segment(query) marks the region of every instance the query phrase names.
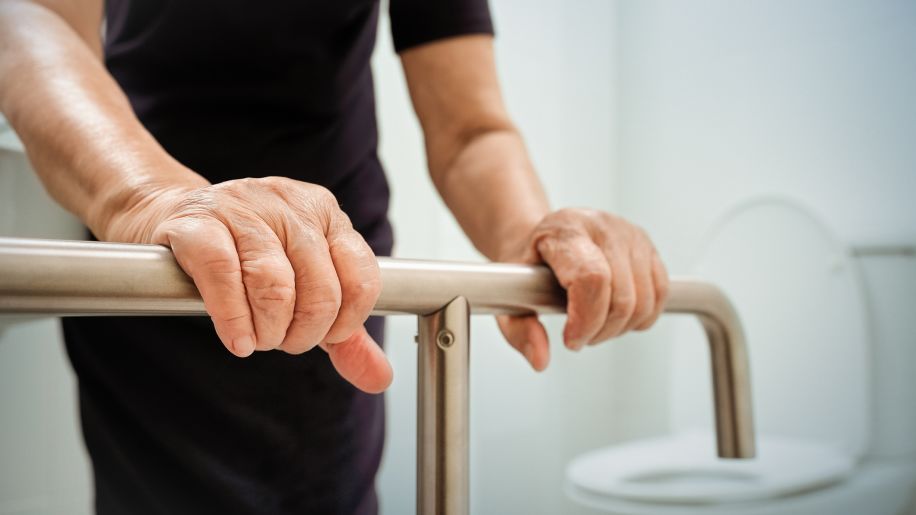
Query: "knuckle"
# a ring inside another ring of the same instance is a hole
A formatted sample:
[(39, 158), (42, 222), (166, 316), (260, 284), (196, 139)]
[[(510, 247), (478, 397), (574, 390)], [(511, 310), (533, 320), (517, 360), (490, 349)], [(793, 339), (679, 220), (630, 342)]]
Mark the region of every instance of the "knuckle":
[(248, 289), (250, 301), (255, 303), (262, 307), (266, 305), (274, 308), (292, 305), (295, 300), (295, 291), (290, 285), (282, 284), (273, 284), (267, 286), (251, 288)]
[(335, 195), (330, 190), (322, 186), (312, 184), (310, 190), (310, 194), (313, 200), (319, 205), (327, 207), (332, 207), (339, 210), (339, 206)]
[(546, 256), (562, 257), (572, 255), (575, 251), (574, 247), (577, 239), (584, 236), (583, 232), (579, 227), (568, 224), (560, 223), (546, 223), (538, 228), (533, 235), (534, 244), (537, 251)]
[(562, 219), (566, 219), (575, 216), (577, 212), (577, 209), (568, 207), (558, 209), (549, 215), (552, 218)]
[(370, 306), (374, 305), (380, 294), (381, 290), (381, 281), (377, 278), (370, 278), (372, 279), (348, 283), (342, 286), (342, 296), (349, 301), (361, 306)]
[(563, 237), (567, 238), (578, 235), (582, 232), (574, 225), (570, 223), (573, 216), (570, 209), (564, 209), (552, 213), (546, 216), (536, 228), (536, 234), (557, 237)]
[(597, 289), (610, 284), (610, 271), (604, 268), (592, 267), (581, 272), (577, 277), (576, 281), (585, 286), (591, 289)]
[(269, 188), (274, 189), (281, 189), (287, 185), (288, 179), (282, 177), (274, 176), (270, 176), (257, 179), (252, 179)]
[(243, 281), (250, 301), (259, 305), (272, 305), (276, 307), (290, 305), (295, 301), (296, 295), (293, 278), (280, 263), (262, 262), (256, 263), (247, 262), (243, 266)]
[(627, 319), (633, 316), (637, 303), (637, 301), (634, 295), (630, 293), (619, 293), (614, 295), (610, 317), (616, 320)]
[(596, 210), (590, 210), (589, 213), (590, 218), (602, 226), (607, 227), (617, 225), (622, 220), (617, 216), (612, 214), (604, 211)]
[(295, 309), (293, 318), (294, 322), (312, 326), (319, 326), (322, 328), (326, 328), (330, 326), (336, 318), (339, 311), (340, 305), (339, 300), (329, 299), (317, 299), (312, 301), (302, 303)]
[[(322, 235), (327, 235), (330, 228), (341, 219), (342, 212), (336, 198), (332, 192), (326, 188), (319, 185), (309, 184), (303, 184), (304, 188), (299, 188), (293, 193), (284, 193), (298, 218), (308, 227)], [(345, 219), (349, 224), (349, 219)]]
[(592, 221), (596, 221), (602, 223), (611, 220), (613, 220), (613, 216), (608, 213), (604, 211), (588, 208), (590, 209), (583, 209), (582, 212), (585, 217)]
[(325, 278), (301, 285), (296, 293), (302, 297), (298, 299), (296, 310), (297, 316), (312, 323), (333, 321), (339, 312), (342, 301), (342, 292), (341, 287), (335, 278)]
[(219, 253), (213, 253), (212, 257), (204, 255), (201, 265), (205, 270), (211, 274), (219, 276), (233, 276), (240, 272), (240, 264), (237, 258)]
[(256, 187), (258, 179), (248, 178), (243, 178), (224, 182), (213, 186), (212, 187), (212, 194), (217, 196), (222, 195), (227, 195), (232, 198), (239, 198), (244, 196), (245, 192), (249, 192)]
[[(633, 227), (634, 232), (638, 238), (646, 242), (651, 242), (650, 236), (646, 230), (642, 227), (634, 224)], [(650, 246), (651, 248), (651, 243)]]
[(286, 250), (291, 256), (297, 253), (306, 252), (310, 249), (318, 249), (327, 245), (327, 240), (323, 234), (313, 229), (311, 225), (307, 224), (302, 224), (296, 229), (294, 237), (288, 239)]
[(269, 289), (275, 287), (292, 287), (292, 274), (287, 270), (288, 266), (280, 260), (269, 257), (262, 257), (243, 261), (241, 265), (244, 274), (246, 287), (259, 290), (264, 289)]
[(327, 303), (333, 307), (335, 311), (339, 310), (342, 300), (342, 290), (340, 285), (336, 276), (332, 276), (324, 280), (318, 287), (311, 290), (309, 296), (316, 302)]
[(374, 260), (374, 255), (362, 236), (355, 230), (349, 222), (349, 218), (344, 215), (338, 218), (334, 223), (336, 227), (340, 232), (328, 241), (328, 245), (332, 254), (343, 253), (352, 257), (352, 261), (348, 260), (347, 265), (343, 271), (350, 272), (354, 271), (360, 274), (366, 274), (369, 266), (376, 266)]
[(285, 177), (271, 176), (256, 179), (252, 179), (252, 186), (255, 187), (265, 194), (283, 201), (283, 203), (289, 203), (289, 198), (288, 193), (296, 190), (296, 184), (302, 184), (297, 181)]

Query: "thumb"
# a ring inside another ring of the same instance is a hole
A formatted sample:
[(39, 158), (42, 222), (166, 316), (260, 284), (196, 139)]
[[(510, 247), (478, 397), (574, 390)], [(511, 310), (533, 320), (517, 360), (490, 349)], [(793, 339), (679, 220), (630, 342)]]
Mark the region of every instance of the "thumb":
[(368, 393), (381, 393), (391, 384), (393, 377), (393, 372), (390, 364), (381, 348), (368, 333), (363, 326), (344, 341), (333, 344), (323, 343), (319, 346), (327, 352), (334, 367), (341, 376), (357, 388)]
[(498, 324), (504, 336), (511, 346), (520, 352), (536, 371), (542, 371), (547, 367), (549, 360), (549, 351), (548, 338), (545, 329), (536, 316), (532, 315), (518, 316), (507, 316), (503, 315), (497, 317)]

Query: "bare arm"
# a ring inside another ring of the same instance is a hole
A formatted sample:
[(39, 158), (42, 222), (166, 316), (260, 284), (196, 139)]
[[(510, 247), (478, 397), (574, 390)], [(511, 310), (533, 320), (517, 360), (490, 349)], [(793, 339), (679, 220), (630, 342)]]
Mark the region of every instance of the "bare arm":
[(145, 200), (138, 191), (183, 186), (189, 189), (207, 185), (205, 180), (170, 157), (137, 120), (126, 97), (102, 64), (99, 32), (102, 18), (102, 0), (80, 2), (3, 0), (0, 4), (0, 108), (23, 141), (34, 168), (50, 193), (60, 204), (83, 220), (98, 237), (110, 240), (109, 227), (116, 217), (134, 204)]
[(492, 40), (489, 36), (467, 36), (426, 45), (404, 52), (402, 59), (413, 102), (424, 132), (429, 170), (432, 180), (448, 206), (475, 246), (490, 259), (499, 260), (508, 252), (512, 243), (522, 238), (550, 211), (546, 197), (528, 156), (523, 140), (505, 109), (495, 71)]
[[(574, 350), (617, 336), (630, 329), (645, 329), (652, 325), (660, 313), (667, 295), (667, 274), (650, 240), (642, 230), (618, 217), (593, 210), (565, 209), (552, 213), (520, 135), (507, 114), (500, 92), (494, 61), (492, 37), (475, 35), (448, 39), (407, 50), (401, 56), (414, 106), (424, 131), (429, 169), (434, 184), (475, 246), (489, 258), (502, 261), (547, 262), (569, 294), (568, 319), (563, 335), (567, 346)], [(508, 340), (538, 371), (548, 364), (547, 334), (535, 317), (502, 317), (499, 324)]]
[(137, 119), (125, 95), (101, 63), (100, 29), (102, 0), (0, 0), (0, 108), (22, 139), (34, 167), (48, 191), (63, 206), (81, 218), (100, 239), (170, 245), (180, 266), (194, 279), (222, 342), (232, 353), (244, 357), (256, 350), (280, 349), (297, 354), (321, 345), (342, 376), (365, 391), (383, 391), (391, 381), (390, 364), (362, 326), (380, 291), (378, 268), (371, 250), (328, 191), (318, 186), (280, 178), (244, 179), (213, 185), (169, 156)]

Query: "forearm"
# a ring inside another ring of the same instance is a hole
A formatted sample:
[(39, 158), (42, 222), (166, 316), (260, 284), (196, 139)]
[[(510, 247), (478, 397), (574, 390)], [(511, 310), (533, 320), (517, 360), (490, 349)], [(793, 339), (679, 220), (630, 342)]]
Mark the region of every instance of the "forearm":
[(521, 137), (507, 114), (498, 83), (491, 36), (471, 35), (442, 40), (405, 51), (401, 56), (414, 105), (424, 131), (429, 172), (436, 187), (466, 233), (478, 249), (490, 259), (503, 259), (507, 249), (526, 236), (548, 210), (546, 197), (530, 162)]
[(152, 192), (182, 185), (189, 187), (206, 185), (206, 181), (171, 158), (137, 120), (125, 95), (104, 67), (96, 50), (77, 30), (51, 9), (28, 2), (9, 1), (0, 3), (0, 108), (24, 143), (30, 161), (48, 191), (60, 204), (83, 220), (97, 236), (105, 239), (113, 217), (128, 210)]
[(549, 211), (548, 201), (541, 184), (531, 164), (521, 136), (514, 128), (507, 127), (502, 129), (484, 131), (469, 139), (445, 168), (432, 174), (435, 185), (462, 228), (480, 252), (492, 260), (505, 260), (507, 255), (515, 252), (536, 225)]

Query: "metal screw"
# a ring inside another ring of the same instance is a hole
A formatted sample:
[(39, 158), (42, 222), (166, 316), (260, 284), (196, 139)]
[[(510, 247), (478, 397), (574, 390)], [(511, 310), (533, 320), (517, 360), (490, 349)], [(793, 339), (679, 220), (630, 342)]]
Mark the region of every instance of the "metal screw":
[(454, 343), (455, 339), (454, 335), (450, 331), (443, 329), (437, 333), (436, 341), (439, 346), (444, 348), (448, 348)]

